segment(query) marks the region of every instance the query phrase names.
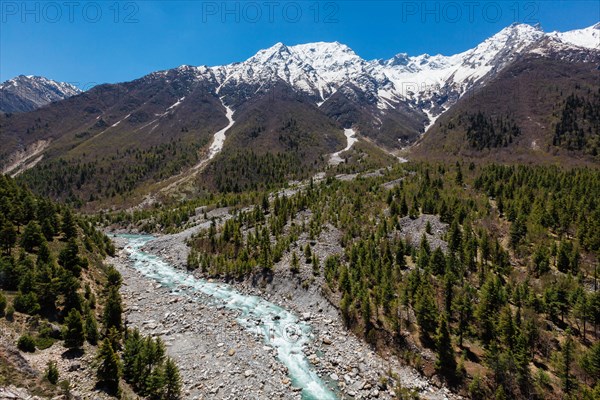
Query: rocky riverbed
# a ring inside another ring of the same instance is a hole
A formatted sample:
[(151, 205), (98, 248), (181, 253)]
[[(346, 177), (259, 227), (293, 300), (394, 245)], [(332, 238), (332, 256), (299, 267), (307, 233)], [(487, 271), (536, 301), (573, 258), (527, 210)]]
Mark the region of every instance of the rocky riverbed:
[(254, 399), (275, 396), (282, 399), (300, 399), (300, 394), (292, 389), (285, 370), (275, 358), (270, 348), (264, 346), (260, 339), (249, 332), (236, 322), (237, 314), (221, 305), (213, 305), (208, 297), (193, 299), (172, 294), (170, 289), (161, 286), (132, 268), (129, 263), (128, 256), (121, 250), (118, 258), (111, 260), (123, 276), (122, 296), (126, 307), (126, 322), (129, 327), (138, 327), (143, 334), (161, 337), (165, 342), (169, 355), (175, 359), (180, 369), (184, 385), (184, 397), (194, 399)]
[[(266, 398), (299, 399), (302, 393), (292, 383), (285, 367), (277, 358), (275, 349), (265, 344), (264, 339), (259, 333), (250, 331), (237, 322), (238, 313), (212, 301), (209, 296), (199, 294), (198, 300), (180, 296), (133, 269), (127, 252), (122, 249), (125, 243), (121, 238), (115, 238), (116, 244), (120, 249), (117, 257), (112, 260), (124, 277), (123, 298), (127, 308), (126, 315), (128, 325), (140, 328), (143, 333), (162, 337), (166, 342), (169, 354), (177, 361), (182, 373), (186, 398), (247, 399)], [(313, 328), (314, 339), (303, 348), (304, 353), (320, 377), (332, 387), (337, 387), (339, 398), (394, 398), (393, 385), (416, 390), (421, 397), (431, 399), (457, 398), (446, 389), (437, 387), (411, 367), (406, 366), (396, 359), (385, 359), (371, 349), (366, 343), (347, 331), (334, 307), (322, 296), (318, 285), (302, 288), (298, 279), (290, 279), (285, 257), (276, 267), (274, 276), (269, 286), (257, 287), (249, 282), (234, 284), (239, 292), (258, 296), (293, 312)], [(187, 256), (187, 249), (180, 243), (195, 230), (191, 230), (183, 234), (162, 236), (146, 245), (144, 250), (158, 255), (180, 267)], [(314, 248), (318, 252), (330, 252), (323, 249)]]

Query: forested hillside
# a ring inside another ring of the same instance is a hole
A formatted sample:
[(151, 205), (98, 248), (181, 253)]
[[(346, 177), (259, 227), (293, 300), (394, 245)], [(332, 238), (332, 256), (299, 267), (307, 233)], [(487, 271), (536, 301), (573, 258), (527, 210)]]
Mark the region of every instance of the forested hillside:
[(600, 150), (600, 88), (596, 93), (589, 91), (584, 95), (571, 94), (564, 102), (563, 106), (559, 113), (559, 119), (556, 125), (553, 140), (553, 145), (565, 147), (570, 150), (583, 150), (584, 152), (593, 156), (597, 156)]
[(600, 105), (598, 92), (599, 72), (595, 65), (542, 58), (535, 56), (525, 56), (504, 70), (484, 86), (463, 97), (450, 109), (441, 116), (422, 138), (421, 143), (410, 151), (414, 159), (427, 160), (433, 158), (446, 160), (467, 159), (484, 162), (499, 162), (528, 164), (597, 165), (599, 125), (598, 116)]
[[(30, 393), (47, 397), (72, 393), (89, 396), (92, 390), (97, 391), (101, 397), (123, 393), (134, 395), (132, 390), (146, 397), (178, 399), (180, 385), (177, 367), (165, 355), (165, 349), (160, 339), (141, 338), (138, 332), (126, 331), (123, 323), (120, 293), (121, 275), (111, 266), (104, 264), (105, 256), (115, 254), (112, 242), (89, 221), (74, 214), (69, 208), (35, 196), (28, 190), (5, 175), (0, 175), (0, 318), (0, 328), (3, 333), (0, 342), (0, 384), (27, 388)], [(75, 369), (64, 360), (80, 361)], [(124, 352), (122, 362), (119, 354), (122, 347)], [(33, 354), (25, 358), (19, 352)], [(121, 381), (122, 375), (131, 387)], [(44, 360), (48, 360), (46, 365), (39, 365)]]
[[(319, 284), (323, 293), (338, 307), (348, 328), (382, 351), (393, 351), (427, 374), (439, 376), (458, 391), (473, 398), (597, 398), (600, 392), (600, 343), (598, 339), (600, 296), (597, 283), (600, 243), (600, 173), (596, 170), (549, 167), (450, 165), (419, 164), (393, 168), (353, 180), (329, 179), (288, 197), (275, 194), (221, 224), (215, 224), (192, 239), (188, 267), (208, 276), (234, 281), (251, 276), (259, 280), (286, 273), (305, 289)], [(333, 248), (340, 244), (342, 252), (315, 251), (324, 238), (339, 237), (339, 243), (326, 243)], [(421, 223), (424, 229), (409, 231), (405, 227)], [(436, 354), (432, 360), (426, 356), (428, 348)]]

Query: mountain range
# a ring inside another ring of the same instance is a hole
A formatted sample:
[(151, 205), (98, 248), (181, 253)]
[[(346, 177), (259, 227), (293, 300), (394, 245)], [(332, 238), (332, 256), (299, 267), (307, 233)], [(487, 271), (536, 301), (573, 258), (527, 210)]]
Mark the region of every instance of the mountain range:
[[(61, 84), (49, 84), (66, 89), (48, 104), (36, 103), (36, 111), (0, 115), (1, 169), (13, 175), (24, 171), (32, 188), (56, 197), (65, 196), (66, 181), (71, 181), (69, 196), (105, 197), (144, 187), (145, 191), (156, 189), (154, 185), (189, 170), (202, 175), (197, 184), (205, 188), (233, 189), (216, 176), (223, 166), (233, 165), (244, 170), (265, 162), (278, 166), (267, 174), (293, 178), (301, 170), (315, 170), (325, 166), (328, 155), (345, 148), (344, 129), (354, 129), (364, 149), (392, 155), (411, 145), (416, 157), (445, 156), (510, 158), (509, 154), (518, 154), (525, 162), (532, 152), (551, 163), (563, 156), (586, 163), (598, 163), (595, 153), (588, 150), (598, 145), (598, 126), (595, 122), (600, 78), (600, 24), (580, 30), (545, 33), (540, 27), (514, 23), (468, 51), (449, 56), (398, 54), (390, 59), (364, 60), (345, 44), (321, 42), (289, 46), (280, 43), (260, 51), (246, 61), (222, 66), (184, 66), (150, 74), (130, 82), (99, 85), (83, 93)], [(209, 152), (214, 134), (228, 126), (222, 150)], [(40, 89), (38, 98), (50, 99), (48, 85), (41, 85), (42, 77), (27, 86)], [(26, 79), (20, 77), (2, 84), (3, 93)], [(28, 111), (13, 101), (12, 111)], [(302, 167), (298, 169), (282, 166), (291, 163)], [(574, 119), (576, 128), (564, 125)]]
[(11, 113), (32, 111), (53, 102), (62, 100), (82, 92), (80, 89), (68, 83), (55, 81), (44, 77), (21, 75), (0, 84), (0, 112)]

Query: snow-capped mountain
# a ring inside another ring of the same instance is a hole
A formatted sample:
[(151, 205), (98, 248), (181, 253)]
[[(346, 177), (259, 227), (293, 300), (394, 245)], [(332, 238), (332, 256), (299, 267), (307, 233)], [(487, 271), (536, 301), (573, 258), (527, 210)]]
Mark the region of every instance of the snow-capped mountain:
[[(451, 56), (425, 54), (412, 57), (402, 52), (388, 60), (364, 60), (345, 44), (320, 42), (289, 46), (279, 43), (267, 49), (261, 50), (246, 61), (223, 66), (198, 68), (198, 78), (216, 82), (218, 92), (232, 103), (244, 101), (262, 91), (267, 91), (276, 81), (282, 81), (311, 98), (317, 106), (321, 107), (341, 88), (357, 90), (376, 107), (375, 114), (393, 112), (401, 102), (428, 115), (430, 125), (436, 117), (446, 110), (468, 91), (484, 83), (524, 54), (546, 54), (550, 52), (581, 51), (600, 51), (600, 23), (588, 28), (566, 32), (544, 33), (540, 27), (513, 23), (474, 48)], [(374, 115), (372, 123), (381, 125), (381, 115)], [(235, 91), (237, 99), (229, 98)], [(243, 91), (238, 90), (242, 86), (249, 88)]]
[(58, 101), (75, 95), (81, 93), (81, 90), (70, 84), (51, 80), (44, 77), (21, 75), (0, 84), (0, 111), (5, 112), (25, 112), (34, 110), (54, 101)]
[[(179, 145), (178, 150), (168, 153), (181, 158), (168, 165), (167, 175), (205, 154), (209, 154), (214, 132), (221, 132), (233, 120), (234, 124), (227, 129), (221, 155), (212, 159), (206, 170), (209, 175), (227, 159), (262, 156), (266, 153), (290, 156), (291, 162), (313, 168), (345, 147), (344, 129), (353, 129), (361, 144), (392, 152), (420, 141), (423, 154), (437, 147), (443, 155), (451, 145), (460, 149), (465, 139), (459, 131), (448, 144), (444, 131), (453, 115), (457, 118), (485, 104), (490, 115), (504, 106), (504, 116), (513, 114), (522, 131), (518, 145), (538, 149), (549, 155), (554, 149), (552, 142), (554, 114), (568, 95), (579, 87), (591, 92), (597, 90), (600, 59), (600, 48), (596, 45), (600, 26), (562, 33), (544, 33), (539, 26), (512, 24), (473, 48), (454, 55), (411, 55), (400, 53), (389, 59), (365, 60), (344, 44), (319, 42), (289, 46), (279, 43), (260, 51), (245, 61), (222, 66), (185, 66), (153, 73), (129, 82), (99, 85), (85, 92), (28, 112), (9, 116), (0, 112), (0, 165), (26, 156), (33, 162), (44, 157), (39, 166), (71, 151), (81, 155), (80, 163), (106, 162), (101, 168), (114, 169), (106, 160), (119, 159), (123, 168), (139, 163), (136, 151), (165, 154), (163, 149)], [(27, 87), (22, 77), (2, 86), (11, 88)], [(55, 93), (66, 86), (54, 83), (47, 91)], [(129, 181), (132, 188), (141, 182), (136, 178)], [(119, 153), (124, 142), (131, 151)], [(76, 88), (70, 88), (65, 95), (77, 94)], [(515, 105), (521, 111), (517, 113), (506, 107)], [(54, 99), (38, 94), (46, 103)], [(523, 157), (529, 156), (528, 150), (521, 149)], [(38, 80), (33, 87), (43, 86)], [(145, 179), (154, 179), (150, 173)]]
[(549, 35), (557, 38), (565, 43), (591, 49), (600, 49), (600, 23), (584, 29), (570, 31), (562, 33), (560, 32), (551, 32)]

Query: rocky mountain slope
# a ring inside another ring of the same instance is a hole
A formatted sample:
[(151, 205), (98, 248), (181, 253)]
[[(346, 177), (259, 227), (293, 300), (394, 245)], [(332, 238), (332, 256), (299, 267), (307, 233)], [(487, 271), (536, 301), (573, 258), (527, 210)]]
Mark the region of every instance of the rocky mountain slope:
[(0, 84), (0, 111), (6, 113), (25, 112), (32, 111), (53, 102), (62, 100), (75, 95), (81, 93), (80, 89), (68, 83), (54, 81), (43, 77), (21, 75)]
[(434, 124), (411, 151), (411, 157), (419, 159), (444, 159), (465, 158), (482, 161), (490, 159), (503, 162), (577, 164), (597, 164), (600, 138), (600, 128), (598, 116), (600, 112), (600, 70), (596, 69), (600, 59), (597, 55), (593, 62), (571, 62), (535, 54), (530, 54), (507, 68), (485, 86), (462, 98)]
[[(568, 66), (578, 64), (590, 71), (585, 78), (591, 88), (598, 82), (594, 69), (600, 55), (599, 25), (565, 33), (543, 33), (542, 28), (514, 23), (472, 49), (452, 56), (434, 55), (409, 56), (401, 53), (389, 60), (364, 60), (347, 46), (339, 43), (314, 43), (292, 46), (279, 43), (240, 63), (213, 67), (182, 66), (171, 70), (156, 72), (131, 82), (98, 86), (86, 92), (29, 113), (0, 115), (2, 171), (15, 175), (28, 170), (25, 179), (37, 192), (64, 199), (92, 200), (126, 194), (138, 189), (146, 192), (156, 190), (156, 184), (201, 164), (206, 170), (194, 186), (206, 189), (231, 190), (237, 187), (252, 187), (267, 175), (279, 182), (295, 178), (326, 165), (327, 155), (345, 148), (343, 128), (354, 128), (361, 143), (369, 142), (389, 152), (411, 145), (445, 112), (467, 96), (487, 87), (525, 59), (535, 57), (565, 66), (564, 74), (569, 75)], [(223, 181), (213, 173), (238, 168), (255, 171), (258, 165), (269, 165), (258, 176), (244, 177), (245, 183)], [(222, 153), (205, 163), (214, 135), (228, 125), (227, 108), (233, 111), (234, 124), (227, 130)], [(532, 80), (543, 79), (544, 70), (530, 74)], [(517, 117), (526, 119), (531, 117), (526, 111)], [(432, 141), (433, 150), (443, 145)], [(546, 68), (541, 62), (531, 67)]]

